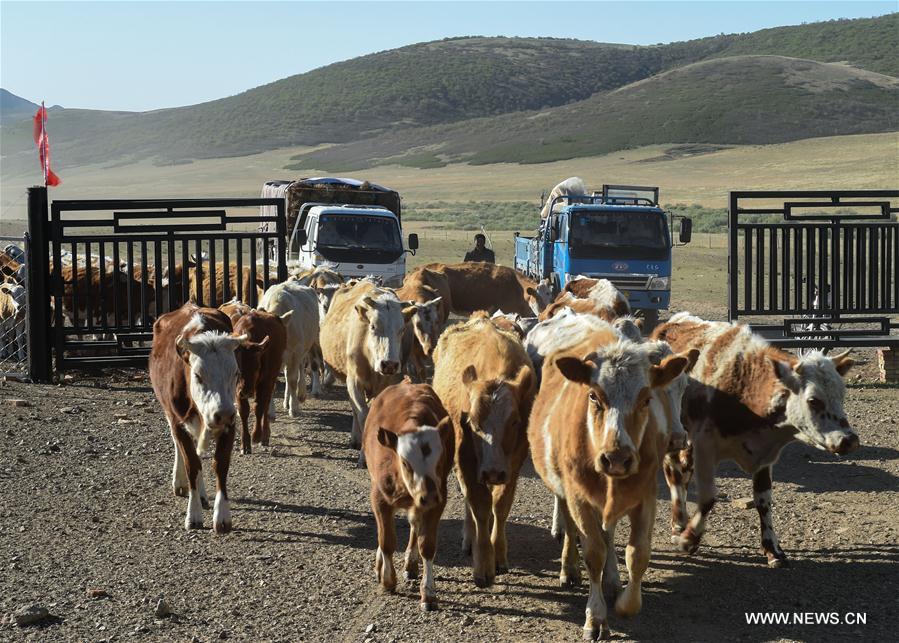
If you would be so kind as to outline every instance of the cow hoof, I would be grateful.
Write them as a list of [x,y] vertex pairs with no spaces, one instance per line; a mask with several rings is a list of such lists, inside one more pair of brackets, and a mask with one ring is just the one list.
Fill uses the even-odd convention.
[[299,414],[298,410],[290,409],[289,412],[289,417],[292,418],[299,418],[300,414]]
[[379,587],[381,594],[391,594],[395,593],[395,585],[387,584],[382,582]]
[[495,579],[481,576],[474,576],[474,580],[475,584],[478,588],[487,588],[493,585],[494,580]]
[[408,569],[404,571],[404,581],[413,581],[419,579],[419,573],[417,569]]
[[421,611],[425,612],[429,612],[437,610],[437,603],[436,599],[429,599],[420,603],[420,607]]
[[199,529],[203,529],[203,523],[202,519],[195,519],[193,520],[189,519],[185,521],[185,530]]
[[229,533],[232,529],[232,525],[231,521],[215,522],[213,527],[216,534],[220,534],[221,535]]
[[685,530],[676,540],[676,544],[681,552],[687,554],[693,554],[699,549],[699,539],[691,532]]
[[509,573],[509,569],[508,565],[504,565],[498,564],[496,566],[496,575],[505,574]]
[[189,493],[188,492],[188,486],[174,486],[173,491],[174,495],[178,497],[188,497]]
[[560,586],[563,588],[574,588],[580,585],[581,579],[579,574],[566,574],[564,573],[560,575]]
[[789,560],[785,556],[778,558],[773,555],[769,554],[767,563],[770,568],[789,568],[790,566]]
[[615,610],[617,615],[624,617],[632,617],[640,612],[642,605],[641,596],[637,595],[636,599],[632,598],[627,591],[620,595],[615,603]]
[[241,451],[242,455],[250,455],[252,454],[252,450],[251,446],[249,444],[242,446],[242,447]]
[[210,509],[210,504],[207,497],[201,497],[200,500],[202,508],[206,510]]
[[590,641],[597,640],[606,640],[610,638],[610,632],[607,623],[603,622],[600,626],[585,627],[583,633],[583,638]]

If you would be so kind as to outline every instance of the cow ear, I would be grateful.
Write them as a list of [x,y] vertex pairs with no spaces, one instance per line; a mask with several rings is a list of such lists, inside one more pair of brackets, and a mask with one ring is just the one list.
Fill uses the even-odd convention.
[[848,356],[852,349],[850,349],[833,356],[831,359],[837,371],[841,376],[845,376],[853,365],[856,364],[854,360],[848,357]]
[[589,384],[592,378],[593,370],[591,365],[580,359],[573,357],[561,357],[555,361],[557,367],[564,377],[572,381],[583,384]]
[[635,318],[634,321],[635,326],[642,332],[644,327],[644,319],[642,318]]
[[354,307],[356,311],[363,322],[368,322],[368,308],[363,304],[358,304]]
[[526,365],[521,367],[513,382],[518,397],[520,401],[524,401],[526,397],[530,394],[535,383],[534,376],[531,368]]
[[769,358],[773,367],[775,375],[786,388],[796,395],[801,391],[801,382],[794,371],[787,362],[774,358]]
[[475,366],[471,364],[466,367],[462,374],[462,378],[463,384],[468,385],[475,381],[477,378],[477,372]]
[[699,349],[693,348],[688,351],[685,355],[688,360],[687,366],[685,367],[684,371],[688,373],[691,372],[697,361],[700,354]]
[[532,287],[528,287],[526,290],[526,294],[530,295],[532,297],[536,298],[537,296],[537,291]]
[[654,365],[650,367],[650,387],[655,388],[664,387],[670,383],[682,373],[683,373],[688,363],[688,358],[680,355],[671,355],[664,358],[659,365]]
[[290,319],[294,312],[293,310],[290,310],[285,313],[284,314],[279,316],[280,320],[285,323]]
[[263,352],[269,344],[270,336],[265,336],[261,342],[257,343],[252,343],[250,347],[254,350],[258,351]]
[[455,432],[453,426],[451,416],[446,416],[437,424],[437,429],[446,448],[453,450],[455,441]]
[[182,335],[178,335],[175,340],[176,351],[181,358],[187,361],[190,355],[190,349],[189,340]]
[[439,296],[435,298],[428,301],[426,305],[431,306],[436,306],[440,304],[443,300],[443,296]]
[[397,434],[384,428],[379,427],[377,437],[380,444],[394,451],[396,451],[398,440]]
[[417,307],[414,305],[402,308],[402,312],[405,324],[408,324],[417,311]]

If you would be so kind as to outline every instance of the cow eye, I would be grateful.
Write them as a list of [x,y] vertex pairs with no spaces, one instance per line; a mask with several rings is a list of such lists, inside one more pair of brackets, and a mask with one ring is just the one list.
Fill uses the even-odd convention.
[[597,395],[592,389],[589,393],[589,398],[593,403],[598,404],[599,404],[599,399]]
[[202,384],[203,383],[203,379],[199,373],[195,373],[195,378],[198,384]]
[[817,398],[811,398],[807,401],[809,406],[813,411],[820,412],[824,411],[825,405],[823,401]]

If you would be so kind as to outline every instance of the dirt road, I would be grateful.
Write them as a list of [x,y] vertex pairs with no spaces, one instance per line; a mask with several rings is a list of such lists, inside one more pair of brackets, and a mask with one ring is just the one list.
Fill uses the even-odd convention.
[[[184,532],[185,499],[172,497],[170,482],[173,449],[164,420],[145,379],[136,371],[98,379],[82,377],[66,386],[0,384],[0,565],[0,640],[273,640],[282,641],[579,640],[587,587],[563,591],[557,583],[560,547],[548,533],[551,498],[529,464],[518,492],[509,529],[511,570],[491,590],[476,590],[461,550],[461,501],[455,482],[441,529],[436,564],[439,611],[420,613],[416,585],[400,586],[396,595],[381,595],[374,580],[375,527],[368,502],[368,477],[347,445],[351,419],[343,388],[307,404],[296,421],[279,414],[269,451],[234,458],[229,483],[235,532],[222,538],[211,533],[211,511],[204,530]],[[896,421],[899,413],[898,391],[860,383],[849,388],[848,412],[861,436],[863,448],[843,460],[800,445],[789,446],[775,470],[775,523],[793,564],[790,569],[768,569],[757,549],[757,514],[731,501],[751,495],[751,481],[731,465],[719,469],[722,501],[716,506],[702,551],[689,559],[676,554],[668,539],[666,490],[660,485],[653,557],[645,582],[643,613],[631,620],[611,616],[612,638],[644,640],[885,640],[894,638],[899,587],[899,456]],[[746,625],[745,611],[865,613],[866,625]],[[53,617],[42,624],[19,629],[7,616],[33,603],[46,608]],[[161,598],[172,615],[158,618],[154,613]],[[619,555],[623,562],[622,544],[628,529],[619,528]],[[5,401],[24,398],[30,405],[16,408]],[[400,547],[409,531],[400,520]],[[105,591],[106,597],[89,597],[88,589]],[[208,483],[213,483],[208,461],[204,465]]]

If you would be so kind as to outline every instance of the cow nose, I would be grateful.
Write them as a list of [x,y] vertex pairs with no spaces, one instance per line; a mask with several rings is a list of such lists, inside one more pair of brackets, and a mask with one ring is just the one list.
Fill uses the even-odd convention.
[[605,452],[600,455],[599,461],[601,470],[604,474],[615,477],[620,477],[628,475],[632,472],[632,468],[635,462],[635,458],[633,452],[629,449],[619,449],[609,452]]
[[841,455],[848,454],[858,448],[860,442],[858,436],[852,433],[842,439],[838,445],[836,452]]
[[392,374],[396,373],[399,367],[398,362],[386,360],[382,360],[380,364],[380,369],[383,374]]
[[213,418],[214,422],[217,426],[228,425],[233,423],[236,413],[234,410],[222,410],[214,413]]

